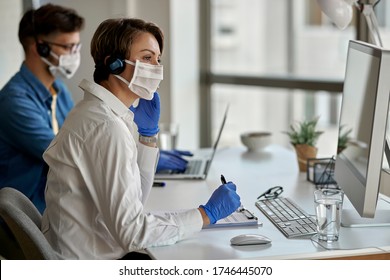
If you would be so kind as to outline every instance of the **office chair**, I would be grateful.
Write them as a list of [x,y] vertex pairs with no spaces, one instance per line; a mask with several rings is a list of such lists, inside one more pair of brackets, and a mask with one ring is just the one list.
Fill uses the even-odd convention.
[[30,200],[23,194],[14,188],[6,187],[1,189],[0,190],[0,215],[10,230],[16,240],[22,251],[25,259],[58,259],[58,257],[44,236],[40,229],[42,216]]
[[13,234],[8,226],[2,218],[0,218],[0,256],[5,259],[16,260],[26,259],[25,258],[23,252]]

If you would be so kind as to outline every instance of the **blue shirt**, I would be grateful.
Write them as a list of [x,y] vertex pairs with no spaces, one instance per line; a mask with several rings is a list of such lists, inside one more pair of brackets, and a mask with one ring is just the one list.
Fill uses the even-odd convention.
[[[35,205],[42,214],[45,207],[44,192],[48,167],[44,161],[42,155],[54,137],[54,133],[52,129],[51,112],[51,107],[52,97],[50,92],[24,64],[22,64],[20,71],[13,76],[0,92],[0,188],[8,186],[16,188],[25,194]],[[64,83],[60,80],[55,80],[53,86],[57,93],[57,98],[56,115],[59,127],[61,127],[68,113],[73,106],[71,95]]]

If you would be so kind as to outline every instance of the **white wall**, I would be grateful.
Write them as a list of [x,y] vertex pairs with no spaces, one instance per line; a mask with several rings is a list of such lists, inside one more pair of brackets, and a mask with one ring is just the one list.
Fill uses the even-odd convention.
[[179,124],[180,128],[178,143],[179,148],[192,149],[199,147],[199,126],[200,114],[199,108],[203,105],[199,103],[199,29],[198,0],[171,0],[171,26],[170,30],[171,38],[170,42],[171,46],[171,103],[172,114],[171,117],[172,121]]
[[18,29],[19,21],[22,15],[22,2],[13,0],[0,0],[0,15],[1,21],[0,28],[0,32],[2,39],[0,42],[0,88],[2,88],[9,79],[13,75],[18,71],[22,62],[24,58],[23,53],[23,49],[18,39]]

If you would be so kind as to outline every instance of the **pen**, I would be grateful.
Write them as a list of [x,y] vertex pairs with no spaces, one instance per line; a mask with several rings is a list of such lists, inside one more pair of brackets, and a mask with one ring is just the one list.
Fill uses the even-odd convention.
[[153,182],[153,187],[164,187],[166,185],[165,182]]
[[225,178],[224,175],[221,174],[221,177],[220,177],[222,184],[226,184],[227,183]]
[[[247,217],[249,219],[253,219],[254,217],[248,210],[244,209],[242,204],[241,204],[236,211],[241,212],[245,211],[245,213],[244,213]],[[226,184],[227,182],[223,174],[221,174],[220,179],[222,184]],[[249,212],[249,215],[245,214]]]

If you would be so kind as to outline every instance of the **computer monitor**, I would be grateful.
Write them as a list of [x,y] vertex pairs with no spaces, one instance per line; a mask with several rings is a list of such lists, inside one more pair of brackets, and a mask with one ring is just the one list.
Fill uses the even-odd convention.
[[386,129],[388,116],[390,89],[390,51],[364,42],[351,40],[349,43],[340,117],[340,126],[347,130],[351,129],[351,140],[347,148],[337,155],[335,166],[335,179],[356,210],[350,209],[353,211],[344,210],[342,214],[342,225],[347,227],[362,226],[390,226],[390,210],[385,211],[377,209],[377,205],[380,198],[380,187],[386,179],[390,185],[389,174],[382,167],[384,158],[386,142]]

